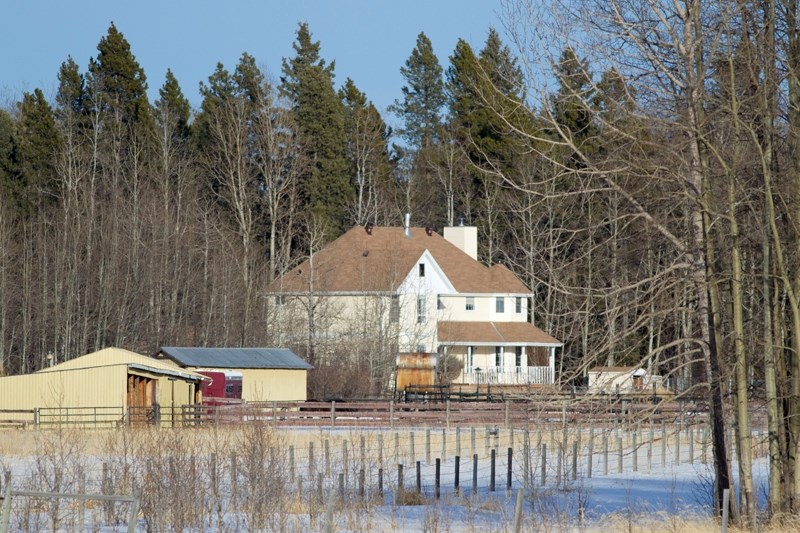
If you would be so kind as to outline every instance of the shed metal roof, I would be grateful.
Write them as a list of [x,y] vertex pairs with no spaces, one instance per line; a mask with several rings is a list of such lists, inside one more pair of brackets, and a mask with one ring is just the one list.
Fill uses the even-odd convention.
[[227,348],[205,347],[161,347],[157,356],[168,358],[185,367],[203,367],[241,369],[312,369],[310,365],[290,350],[281,348]]

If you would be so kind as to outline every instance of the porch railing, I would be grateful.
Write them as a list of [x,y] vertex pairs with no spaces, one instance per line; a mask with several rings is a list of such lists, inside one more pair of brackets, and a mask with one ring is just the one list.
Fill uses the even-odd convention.
[[466,369],[463,376],[463,383],[468,384],[503,384],[516,385],[539,384],[552,384],[554,381],[553,369],[545,366],[533,366],[531,367],[494,367]]

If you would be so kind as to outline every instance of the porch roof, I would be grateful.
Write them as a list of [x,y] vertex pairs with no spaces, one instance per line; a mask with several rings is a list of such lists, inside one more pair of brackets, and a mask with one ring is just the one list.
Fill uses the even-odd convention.
[[513,345],[552,346],[563,346],[561,342],[530,323],[524,322],[469,322],[439,321],[438,326],[438,342],[442,344],[457,345]]

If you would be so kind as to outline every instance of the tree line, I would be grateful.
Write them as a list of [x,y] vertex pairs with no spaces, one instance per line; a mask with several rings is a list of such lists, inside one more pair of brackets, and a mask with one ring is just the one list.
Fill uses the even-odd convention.
[[[221,63],[200,87],[201,106],[193,110],[170,71],[154,104],[147,101],[147,79],[122,34],[112,24],[84,73],[70,57],[60,68],[58,93],[50,102],[38,88],[0,116],[0,361],[7,373],[37,370],[51,353],[57,362],[111,344],[149,353],[160,345],[270,345],[277,333],[268,326],[273,304],[259,288],[353,224],[398,225],[405,211],[421,224],[439,227],[464,220],[479,227],[480,260],[504,263],[533,289],[532,320],[565,343],[557,363],[560,384],[580,385],[591,366],[639,365],[667,379],[675,392],[706,395],[711,411],[717,504],[738,467],[742,489],[731,510],[750,524],[756,517],[748,408],[757,399],[767,406],[770,444],[770,514],[775,517],[800,510],[800,92],[800,10],[796,0],[615,0],[563,1],[511,0],[504,3],[506,42],[492,29],[479,51],[461,39],[443,66],[427,37],[421,33],[401,71],[405,83],[390,110],[402,125],[393,132],[353,79],[334,85],[335,62],[326,62],[306,23],[298,26],[293,56],[282,60],[280,80],[270,80],[248,53],[230,71]],[[729,450],[728,427],[735,428],[736,464]]]

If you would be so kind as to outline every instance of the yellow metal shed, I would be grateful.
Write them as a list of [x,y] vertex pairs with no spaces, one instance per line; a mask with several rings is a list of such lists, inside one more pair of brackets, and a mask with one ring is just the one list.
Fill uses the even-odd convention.
[[171,421],[173,408],[199,401],[200,382],[204,377],[165,361],[161,361],[119,348],[106,348],[27,375],[0,377],[0,409],[38,409],[44,414],[52,413],[63,421],[71,416],[74,423],[93,414],[96,421],[99,411],[101,419],[115,417],[124,420],[133,413],[152,420],[153,416],[164,421]]
[[307,397],[307,373],[311,366],[290,350],[282,348],[227,348],[205,347],[162,347],[155,356],[160,359],[171,361],[183,368],[194,370],[201,369],[222,369],[239,371],[242,375],[242,399],[247,402],[260,401],[305,401]]

